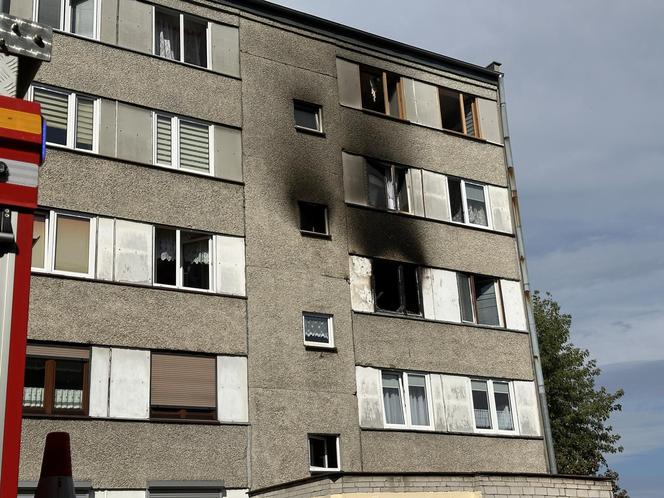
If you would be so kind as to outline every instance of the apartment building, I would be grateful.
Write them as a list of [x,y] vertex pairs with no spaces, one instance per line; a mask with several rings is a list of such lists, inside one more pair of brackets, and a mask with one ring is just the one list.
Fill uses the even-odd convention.
[[48,157],[40,176],[40,212],[35,224],[29,341],[26,366],[20,494],[30,496],[38,475],[45,434],[67,430],[72,440],[74,478],[80,495],[98,498],[289,496],[406,492],[461,497],[571,493],[599,498],[610,497],[610,482],[556,477],[545,439],[546,416],[540,403],[525,268],[498,64],[479,67],[257,0],[10,0],[9,12],[55,27],[52,61],[37,73],[29,98],[41,103],[47,126]]

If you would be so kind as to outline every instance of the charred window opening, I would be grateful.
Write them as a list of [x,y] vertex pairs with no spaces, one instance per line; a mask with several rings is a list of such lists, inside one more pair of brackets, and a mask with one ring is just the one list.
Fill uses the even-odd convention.
[[328,210],[326,205],[303,202],[299,202],[300,222],[300,231],[306,234],[329,235],[328,216]]
[[373,260],[374,287],[375,301],[377,310],[404,314],[421,315],[419,284],[417,273],[417,267],[413,265],[381,260]]
[[410,212],[410,207],[408,187],[408,172],[407,168],[402,167],[374,160],[368,160],[366,169],[367,175],[367,197],[369,205],[376,208],[402,212]]
[[443,129],[449,130],[475,137],[478,136],[477,129],[477,115],[476,110],[475,97],[453,90],[444,88],[439,88],[439,96]]
[[404,118],[404,107],[402,91],[401,77],[397,75],[377,69],[366,67],[362,67],[360,71],[360,81],[362,104],[362,108],[399,118]]

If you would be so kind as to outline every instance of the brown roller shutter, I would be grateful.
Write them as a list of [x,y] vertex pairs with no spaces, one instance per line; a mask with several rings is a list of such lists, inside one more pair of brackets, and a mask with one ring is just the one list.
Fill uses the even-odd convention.
[[151,369],[151,405],[156,406],[202,408],[216,408],[216,358],[208,357],[153,353]]
[[52,358],[81,359],[85,360],[89,359],[90,353],[90,349],[89,347],[37,344],[27,344],[26,355],[29,356],[36,356]]

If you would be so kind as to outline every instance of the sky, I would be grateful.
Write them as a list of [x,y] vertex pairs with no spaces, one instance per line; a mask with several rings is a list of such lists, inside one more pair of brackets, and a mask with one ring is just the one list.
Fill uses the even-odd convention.
[[621,474],[621,483],[633,498],[661,497],[661,470],[664,466],[664,196],[664,0],[493,0],[409,0],[274,0],[282,5],[482,66],[496,60],[503,64],[511,139],[524,226],[530,278],[535,289],[551,292],[564,311],[573,315],[572,343],[589,350],[603,370],[602,383],[611,389],[624,388],[623,411],[611,419],[615,430],[622,435],[623,454],[609,458],[609,464]]

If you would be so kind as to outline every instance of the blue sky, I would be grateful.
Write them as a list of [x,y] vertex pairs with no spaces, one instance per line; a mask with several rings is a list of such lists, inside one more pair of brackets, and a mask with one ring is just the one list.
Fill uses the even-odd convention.
[[504,64],[510,125],[531,278],[535,288],[550,291],[565,310],[573,316],[573,343],[589,349],[603,369],[602,382],[611,388],[624,387],[623,411],[611,421],[623,438],[624,453],[609,460],[633,498],[661,497],[661,470],[664,466],[664,199],[664,141],[662,84],[664,80],[664,3],[660,0],[560,0],[555,2],[538,0],[466,0],[462,2],[435,0],[280,0],[276,3],[480,65],[496,60]]

